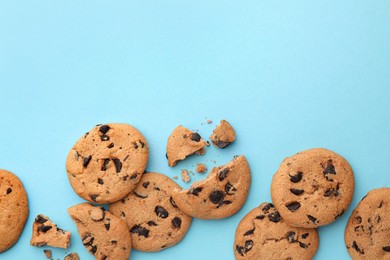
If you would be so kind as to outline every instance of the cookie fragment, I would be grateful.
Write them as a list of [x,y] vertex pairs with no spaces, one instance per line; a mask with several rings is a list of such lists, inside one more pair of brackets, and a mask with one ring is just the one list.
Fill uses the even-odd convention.
[[75,252],[73,252],[65,256],[64,260],[78,260],[80,259],[78,254]]
[[169,137],[166,148],[167,151],[166,156],[168,160],[168,164],[171,168],[176,165],[178,161],[183,160],[187,157],[193,154],[203,155],[206,152],[205,147],[207,146],[207,142],[201,138],[199,134],[188,129],[180,125],[175,128]]
[[30,245],[39,247],[44,246],[50,246],[59,248],[63,248],[65,249],[69,247],[71,232],[67,231],[61,229],[46,216],[39,214],[35,219],[32,230],[32,236],[30,241]]
[[223,149],[230,145],[231,143],[235,141],[236,135],[235,131],[231,125],[225,120],[221,120],[219,125],[214,129],[212,135],[209,137],[213,144],[215,146],[221,149]]
[[205,173],[207,170],[207,168],[205,164],[198,163],[196,166],[196,172],[199,173]]
[[50,250],[44,249],[46,250],[43,250],[46,257],[46,258],[51,259],[52,257],[52,251]]
[[181,177],[184,183],[185,182],[190,182],[191,178],[188,172],[188,170],[184,169],[181,171]]

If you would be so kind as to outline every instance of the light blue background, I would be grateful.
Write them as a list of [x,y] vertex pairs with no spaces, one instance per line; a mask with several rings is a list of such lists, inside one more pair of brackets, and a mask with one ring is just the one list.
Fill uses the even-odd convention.
[[[253,182],[247,202],[239,213],[227,219],[215,221],[194,220],[186,238],[176,246],[158,253],[132,252],[132,259],[233,259],[233,240],[236,226],[244,215],[263,201],[270,201],[270,185],[272,176],[283,158],[306,148],[325,147],[340,153],[350,161],[356,176],[356,187],[352,207],[334,224],[319,229],[321,242],[315,259],[349,259],[343,240],[344,227],[352,210],[367,191],[377,187],[390,186],[389,167],[390,142],[390,2],[373,0],[281,1],[276,0],[246,1],[90,1],[41,1],[0,1],[0,167],[14,172],[21,178],[27,190],[30,202],[30,216],[20,240],[13,248],[0,255],[0,259],[44,259],[43,249],[29,246],[33,219],[39,212],[48,215],[62,228],[73,231],[72,246],[67,250],[54,249],[54,258],[63,258],[66,252],[78,251],[82,259],[93,259],[82,246],[75,226],[66,212],[67,208],[82,201],[73,191],[66,176],[65,161],[68,152],[77,139],[97,123],[124,122],[132,124],[142,131],[150,144],[150,158],[148,170],[162,172],[172,177],[178,174],[183,167],[193,171],[195,162],[206,162],[207,167],[228,162],[234,154],[246,154],[252,168]],[[238,133],[237,143],[220,152],[211,146],[204,157],[195,157],[169,169],[165,157],[165,144],[170,133],[179,123],[198,131],[204,137],[208,137],[216,123],[225,118],[230,121]],[[213,119],[212,125],[203,124],[207,119]],[[193,179],[203,178],[197,174]]]

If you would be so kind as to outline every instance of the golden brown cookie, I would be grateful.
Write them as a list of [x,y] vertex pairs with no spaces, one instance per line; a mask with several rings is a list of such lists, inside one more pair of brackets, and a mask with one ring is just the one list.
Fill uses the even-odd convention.
[[28,201],[27,195],[22,183],[18,177],[10,172],[0,169],[0,239],[0,253],[6,250],[15,244],[18,240],[22,232],[29,214]]
[[65,249],[69,247],[71,234],[69,231],[65,231],[57,227],[57,225],[52,222],[48,217],[41,214],[39,214],[35,219],[32,230],[32,237],[30,241],[30,245],[39,247],[44,246],[50,246],[59,248],[63,248]]
[[236,156],[234,159],[225,165],[213,168],[206,179],[192,184],[189,190],[174,189],[172,196],[177,206],[185,213],[193,217],[203,219],[218,219],[227,217],[236,213],[243,205],[247,197],[249,191],[251,180],[251,174],[249,164],[244,156]]
[[345,231],[345,242],[348,252],[353,259],[378,259],[389,260],[390,258],[390,188],[379,188],[371,191],[364,197],[352,213],[347,224]]
[[226,148],[230,144],[235,141],[236,135],[235,131],[231,125],[225,120],[221,120],[219,125],[214,129],[212,135],[210,135],[210,139],[215,146],[222,149]]
[[279,213],[271,203],[263,203],[251,211],[242,219],[237,228],[235,236],[234,247],[234,252],[236,260],[253,259],[284,259],[295,260],[293,259],[310,260],[315,254],[319,245],[319,237],[316,229],[311,229],[291,227],[282,219]]
[[276,208],[287,223],[292,226],[308,228],[312,228],[329,224],[333,222],[343,214],[351,203],[354,189],[354,177],[353,172],[348,162],[341,156],[329,150],[318,148],[304,151],[287,158],[281,163],[280,167],[273,177],[272,181],[271,190],[272,200]]
[[115,259],[122,260],[129,258],[131,249],[131,240],[129,231],[127,227],[126,222],[100,207],[94,206],[88,203],[83,203],[74,206],[68,209],[69,214],[76,224],[80,236],[83,244],[88,250],[97,259],[103,260],[108,259]]
[[205,153],[205,147],[209,144],[203,140],[199,134],[192,131],[180,125],[176,127],[169,137],[166,148],[167,152],[168,165],[172,167],[176,165],[178,161],[185,159],[188,155],[196,154],[201,155]]
[[134,191],[118,202],[111,204],[109,210],[115,215],[125,220],[131,232],[132,244],[133,248],[142,251],[158,251],[172,246],[178,243],[183,239],[191,224],[192,218],[178,209],[172,199],[171,194],[174,188],[180,189],[180,186],[163,174],[151,173],[144,174],[139,184]]
[[121,199],[134,189],[146,167],[148,159],[148,145],[144,137],[138,130],[131,126],[126,124],[109,124],[105,125],[99,125],[95,127],[78,140],[69,153],[66,164],[67,173],[71,184],[76,193],[81,197],[91,202],[102,204],[115,202]]

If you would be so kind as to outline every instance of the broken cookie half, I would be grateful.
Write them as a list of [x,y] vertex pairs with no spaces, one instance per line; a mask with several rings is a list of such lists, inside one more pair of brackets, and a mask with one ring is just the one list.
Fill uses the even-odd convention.
[[204,140],[203,140],[199,134],[188,129],[180,125],[176,127],[169,137],[166,149],[168,154],[166,154],[168,161],[168,165],[172,167],[176,165],[178,161],[182,160],[190,155],[195,154],[202,155],[206,152],[205,148],[209,144]]
[[196,218],[205,219],[219,219],[228,217],[236,213],[243,205],[247,197],[250,188],[251,180],[251,173],[250,168],[245,156],[235,156],[232,161],[222,166],[214,167],[206,179],[192,184],[189,190],[185,190],[175,189],[172,194],[172,197],[179,209],[188,215]]
[[33,246],[41,247],[42,246],[48,246],[62,248],[67,249],[69,246],[71,234],[69,231],[65,231],[57,227],[57,225],[52,222],[48,217],[40,214],[34,219],[32,237],[29,243]]

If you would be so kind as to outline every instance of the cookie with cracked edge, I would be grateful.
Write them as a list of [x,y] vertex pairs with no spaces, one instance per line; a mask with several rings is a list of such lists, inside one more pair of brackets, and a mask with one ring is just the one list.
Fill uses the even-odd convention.
[[225,120],[221,120],[219,125],[214,129],[212,135],[209,137],[213,144],[215,146],[221,149],[225,148],[235,141],[236,137],[236,135],[235,131],[231,125]]
[[390,188],[378,188],[370,191],[359,203],[352,213],[346,226],[344,239],[348,252],[353,259],[390,259]]
[[106,259],[115,259],[122,260],[129,258],[131,250],[131,237],[125,221],[117,217],[102,207],[94,206],[88,203],[83,203],[74,206],[68,209],[68,213],[76,224],[82,243],[91,254],[97,259],[105,260]]
[[171,196],[172,190],[176,188],[180,190],[180,186],[163,174],[151,172],[143,175],[139,184],[132,192],[120,201],[111,204],[109,210],[115,215],[125,220],[130,230],[132,241],[132,247],[137,250],[149,252],[159,251],[166,248],[173,246],[178,243],[183,239],[189,228],[192,221],[192,218],[181,211],[177,207]]
[[229,217],[237,212],[242,207],[246,200],[249,190],[251,182],[251,173],[249,165],[245,157],[243,156],[235,156],[230,162],[225,165],[213,168],[206,179],[192,184],[189,190],[174,189],[172,193],[173,199],[178,207],[185,213],[193,217],[203,219],[217,219]]
[[107,124],[105,125],[99,125],[95,127],[78,140],[69,153],[66,162],[66,166],[68,177],[72,187],[77,194],[84,199],[93,203],[103,204],[118,201],[134,189],[146,167],[148,159],[148,145],[143,135],[135,128],[127,124]]
[[317,229],[311,229],[291,227],[284,221],[272,203],[263,203],[249,212],[240,222],[236,230],[234,245],[234,255],[237,260],[250,259],[284,259],[288,260],[301,259],[312,259],[318,249],[319,243],[319,238]]
[[0,169],[0,220],[1,218],[0,227],[0,253],[12,247],[18,240],[23,230],[29,214],[28,200],[26,192],[22,183],[18,177],[12,173],[8,171]]
[[204,140],[203,140],[199,134],[188,129],[180,125],[175,128],[169,137],[166,148],[167,151],[166,156],[168,160],[168,165],[171,167],[175,166],[179,162],[177,161],[183,160],[187,157],[193,154],[202,155],[206,152],[205,147],[209,144]]
[[71,233],[67,231],[61,229],[46,216],[39,214],[35,219],[32,229],[32,236],[30,241],[30,245],[39,247],[44,246],[48,246],[60,248],[64,248],[64,249],[68,248],[70,243]]
[[347,209],[351,202],[354,190],[354,177],[353,172],[348,162],[341,156],[329,150],[321,148],[315,148],[298,153],[284,160],[273,177],[271,187],[271,195],[273,203],[283,218],[289,225],[299,227],[312,228],[329,224],[337,220]]

